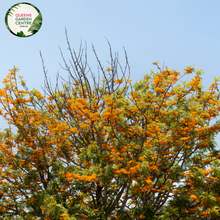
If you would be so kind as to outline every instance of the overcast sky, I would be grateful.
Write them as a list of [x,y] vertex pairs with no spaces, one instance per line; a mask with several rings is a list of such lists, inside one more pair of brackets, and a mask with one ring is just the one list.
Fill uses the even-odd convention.
[[[68,35],[72,48],[78,49],[81,41],[87,42],[88,52],[88,60],[95,72],[97,65],[94,58],[91,45],[93,44],[99,57],[103,64],[107,66],[106,60],[109,60],[109,51],[106,37],[111,44],[113,51],[118,52],[120,60],[123,64],[124,60],[123,46],[126,49],[128,56],[131,69],[131,78],[134,82],[138,81],[153,68],[152,62],[159,61],[161,65],[165,64],[169,68],[182,72],[185,67],[190,64],[194,64],[196,69],[200,68],[204,70],[203,79],[203,84],[207,90],[213,80],[213,76],[220,76],[219,66],[220,56],[220,0],[207,1],[195,0],[156,0],[152,1],[144,0],[113,0],[109,1],[101,0],[66,0],[62,1],[58,0],[48,1],[31,0],[27,2],[34,5],[41,11],[43,18],[43,23],[41,29],[33,36],[26,38],[21,38],[14,35],[9,32],[5,25],[5,15],[8,9],[19,1],[9,0],[1,2],[0,12],[1,16],[0,28],[1,32],[0,49],[1,49],[0,58],[1,67],[0,82],[4,79],[8,72],[8,69],[12,69],[13,65],[20,66],[19,75],[22,75],[27,81],[27,85],[30,89],[34,87],[42,92],[41,87],[44,83],[44,75],[39,50],[43,55],[48,74],[53,83],[58,70],[61,75],[67,75],[58,64],[63,62],[59,50],[59,45],[68,60],[69,58],[65,35],[65,26],[68,31]],[[182,80],[191,79],[194,75],[189,75]],[[220,136],[215,140],[220,143]],[[1,128],[6,127],[3,122]]]

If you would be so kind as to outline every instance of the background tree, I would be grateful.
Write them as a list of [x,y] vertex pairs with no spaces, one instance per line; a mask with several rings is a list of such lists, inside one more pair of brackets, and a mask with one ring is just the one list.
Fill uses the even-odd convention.
[[[1,178],[0,183],[0,205],[1,219],[144,219],[218,219],[220,214],[219,210],[220,194],[219,153],[213,138],[219,131],[220,127],[217,121],[214,125],[210,125],[211,120],[219,115],[219,98],[216,92],[219,79],[215,79],[207,92],[202,90],[201,77],[202,70],[195,71],[193,67],[187,67],[182,75],[178,72],[167,68],[163,70],[155,63],[159,71],[146,74],[142,80],[132,86],[131,80],[126,78],[126,71],[130,71],[127,56],[125,51],[125,69],[120,65],[117,54],[113,54],[110,46],[110,58],[109,67],[104,69],[93,48],[99,66],[99,70],[103,75],[103,79],[96,80],[95,75],[88,65],[86,48],[81,47],[78,54],[71,48],[67,37],[67,42],[71,57],[71,62],[67,63],[61,51],[64,63],[64,68],[69,74],[69,80],[63,79],[62,90],[59,89],[58,75],[57,80],[57,86],[53,89],[47,76],[43,62],[45,77],[44,97],[38,90],[29,91],[24,80],[20,76],[24,91],[18,88],[17,68],[12,69],[4,81],[5,85],[0,91],[2,108],[1,114],[8,122],[9,128],[1,132],[0,151]],[[175,85],[181,77],[195,72],[195,76],[190,82],[184,82],[180,85]],[[92,75],[93,85],[88,80],[87,73]],[[17,133],[13,134],[11,124],[17,128]],[[120,69],[121,76],[117,75]]]

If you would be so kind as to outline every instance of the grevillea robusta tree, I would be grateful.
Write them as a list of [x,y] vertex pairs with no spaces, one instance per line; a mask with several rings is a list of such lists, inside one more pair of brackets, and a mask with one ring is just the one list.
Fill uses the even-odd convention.
[[[218,121],[212,125],[210,121],[218,116],[220,109],[219,104],[218,77],[211,85],[208,91],[203,91],[201,74],[201,70],[196,70],[191,66],[187,67],[182,74],[174,70],[160,68],[157,62],[153,63],[159,70],[145,75],[141,81],[131,85],[131,79],[125,75],[130,72],[127,56],[125,51],[125,69],[120,65],[117,54],[112,53],[110,46],[110,61],[108,67],[103,67],[94,49],[98,64],[98,72],[103,74],[97,78],[87,63],[87,52],[81,47],[78,54],[71,48],[67,37],[67,41],[71,58],[67,63],[61,51],[64,63],[64,68],[69,74],[69,79],[62,79],[62,86],[58,82],[53,90],[44,66],[45,79],[44,96],[37,89],[29,90],[23,78],[17,75],[18,68],[12,69],[3,82],[5,86],[0,90],[1,116],[8,121],[9,127],[0,133],[0,219],[42,219],[46,220],[71,219],[106,219],[219,219],[220,191],[220,179],[219,162],[220,154],[214,141],[215,136],[220,130]],[[178,80],[185,75],[195,73],[195,77],[190,81],[177,85]],[[19,78],[23,89],[18,88]],[[12,128],[18,129],[13,133]],[[89,80],[89,73],[93,81]]]

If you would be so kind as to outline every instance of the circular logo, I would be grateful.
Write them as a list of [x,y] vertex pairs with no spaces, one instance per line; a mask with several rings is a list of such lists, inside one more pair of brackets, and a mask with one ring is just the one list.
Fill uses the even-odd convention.
[[22,2],[14,5],[7,11],[5,18],[5,23],[9,31],[13,34],[19,37],[28,37],[33,35],[38,32],[41,27],[42,23],[42,16],[38,8],[29,3]]

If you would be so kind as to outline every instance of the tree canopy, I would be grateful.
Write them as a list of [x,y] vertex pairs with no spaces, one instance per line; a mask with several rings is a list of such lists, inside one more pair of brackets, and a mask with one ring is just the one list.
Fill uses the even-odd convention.
[[[64,68],[69,74],[69,80],[62,79],[61,90],[58,81],[56,88],[52,88],[43,64],[45,76],[44,97],[37,89],[29,90],[25,81],[17,73],[19,69],[14,67],[3,81],[4,87],[0,90],[1,116],[8,121],[9,127],[0,133],[0,219],[40,219],[44,220],[119,219],[219,219],[220,213],[220,176],[219,163],[220,153],[214,140],[215,136],[220,130],[219,122],[211,124],[211,120],[219,116],[220,107],[218,86],[219,78],[216,78],[207,91],[202,90],[202,70],[196,70],[191,66],[185,68],[183,73],[166,68],[161,70],[157,62],[153,63],[158,70],[145,75],[142,80],[132,85],[130,78],[125,75],[130,72],[126,51],[125,56],[126,63],[123,69],[119,62],[117,54],[113,54],[110,46],[110,59],[109,66],[104,68],[94,50],[102,77],[97,80],[87,62],[86,50],[80,48],[79,54],[70,49],[69,41],[67,41],[71,56],[70,65],[66,61],[61,51],[64,62]],[[176,83],[184,76],[189,74],[196,74],[189,82]],[[93,84],[88,79],[88,72],[92,76]],[[13,127],[17,129],[15,133],[11,132]],[[19,89],[19,79],[23,89]]]

